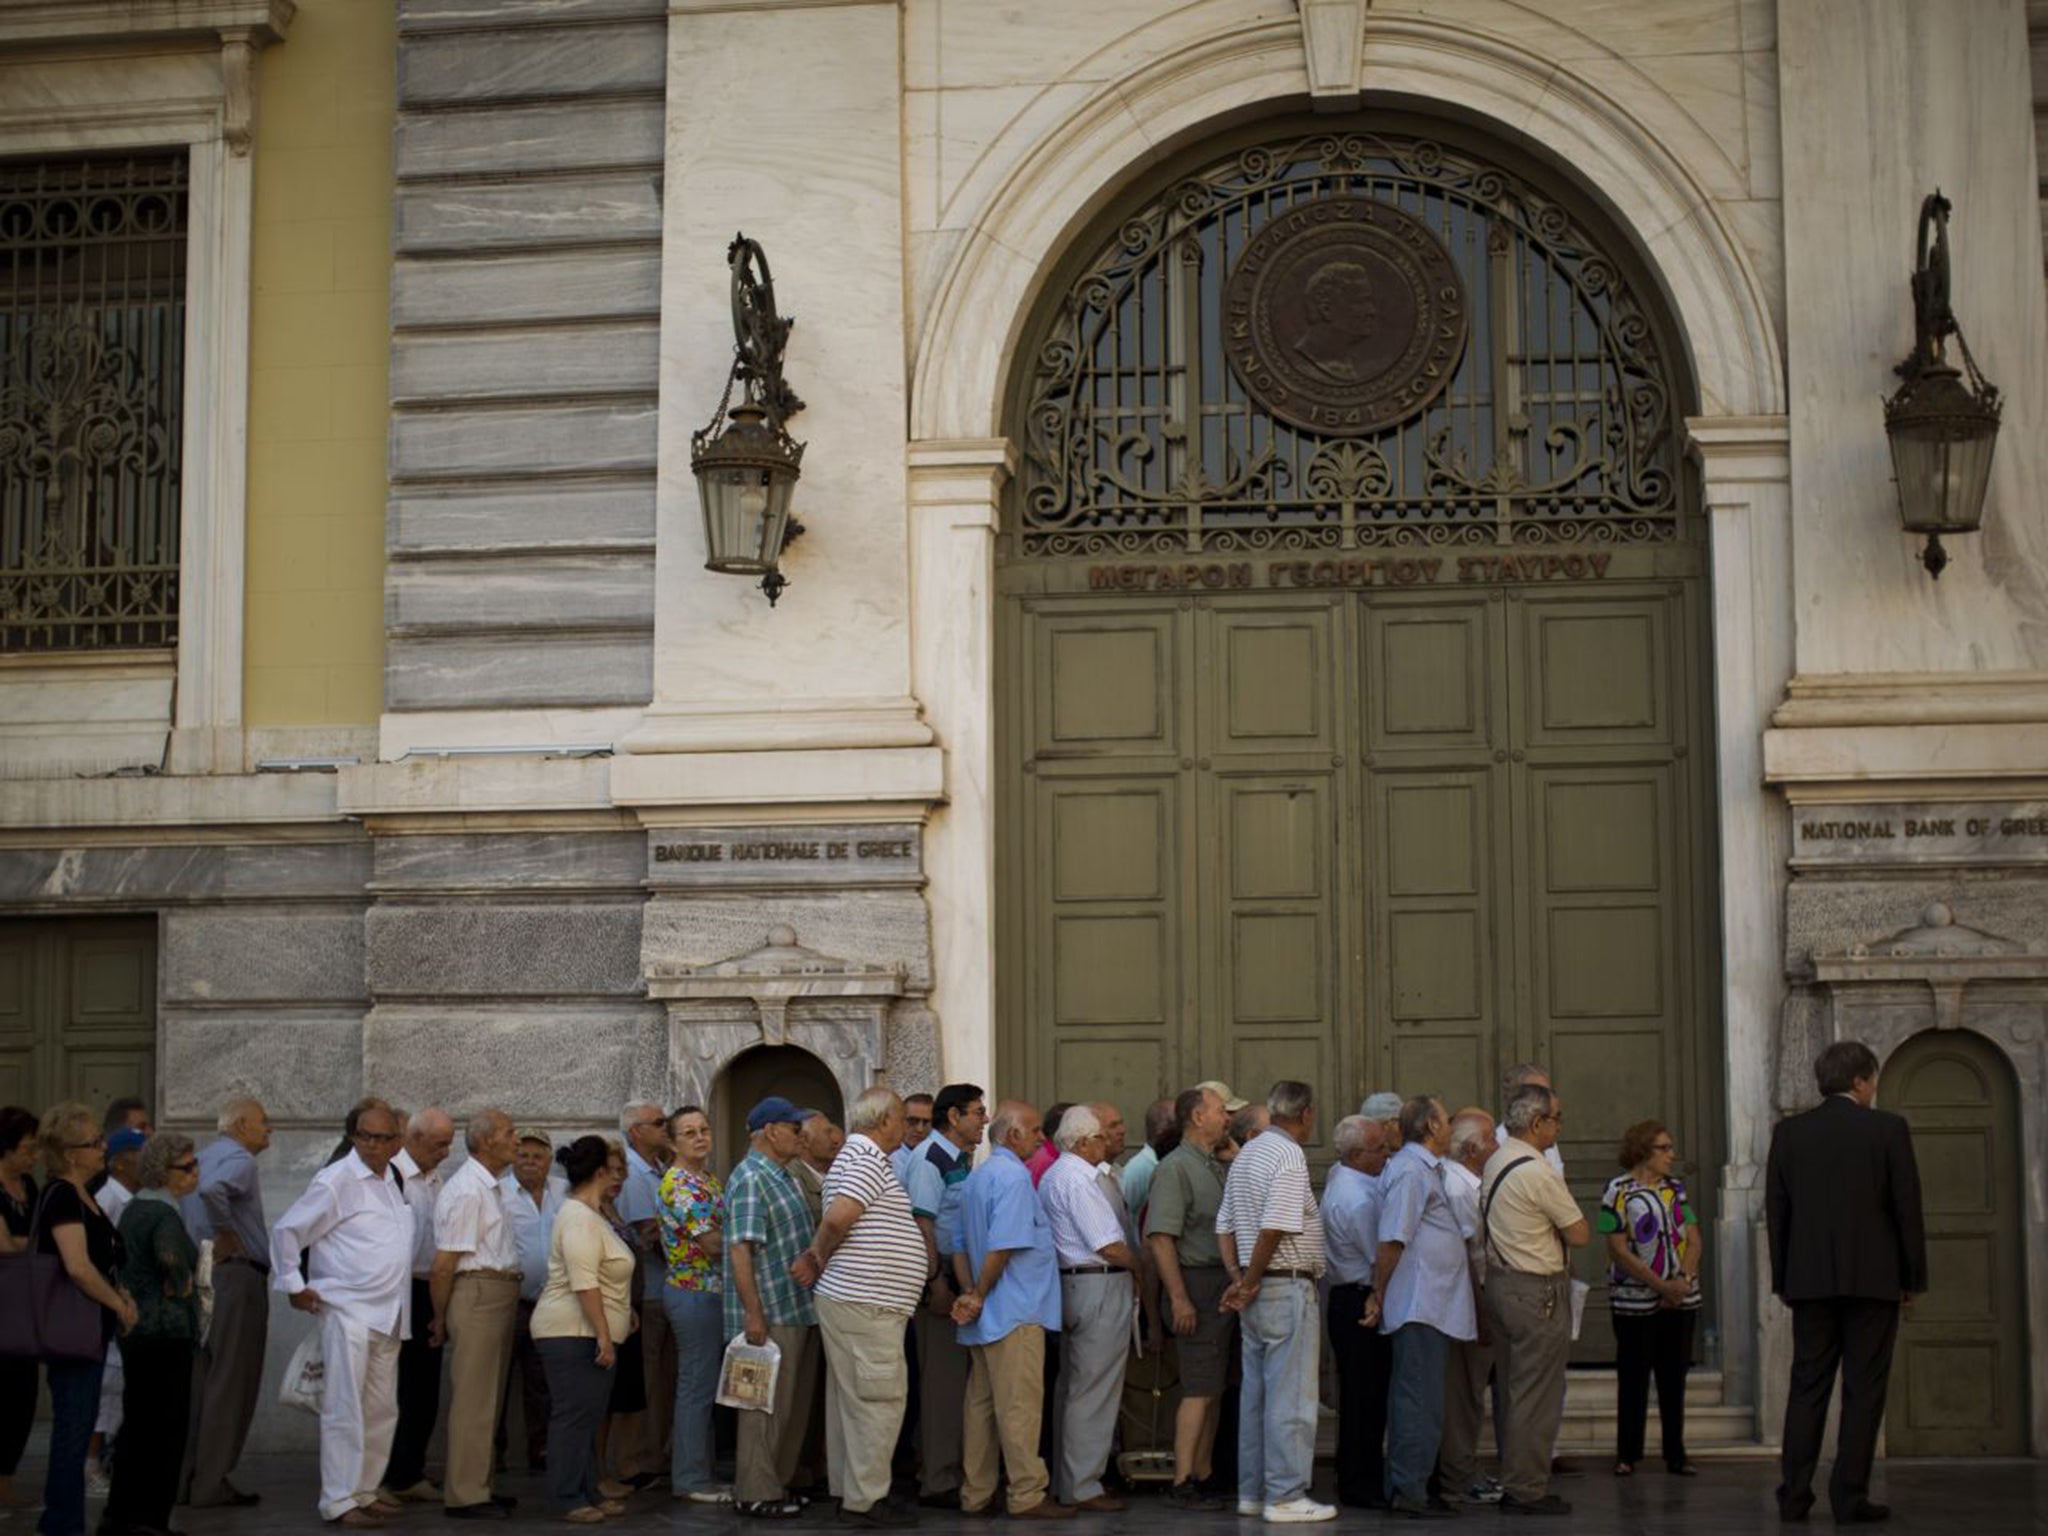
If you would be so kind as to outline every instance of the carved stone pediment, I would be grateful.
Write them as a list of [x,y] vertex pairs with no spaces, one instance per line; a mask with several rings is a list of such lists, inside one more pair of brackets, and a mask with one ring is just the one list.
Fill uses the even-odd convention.
[[1918,923],[1872,943],[1852,943],[1836,954],[1814,954],[1812,964],[1814,979],[1836,990],[1857,986],[1921,983],[1933,991],[1936,1023],[1938,1028],[1955,1028],[1961,1024],[1964,992],[1974,983],[2042,980],[2048,977],[2048,944],[2037,941],[2022,943],[1956,921],[1949,905],[1935,900],[1922,909]]

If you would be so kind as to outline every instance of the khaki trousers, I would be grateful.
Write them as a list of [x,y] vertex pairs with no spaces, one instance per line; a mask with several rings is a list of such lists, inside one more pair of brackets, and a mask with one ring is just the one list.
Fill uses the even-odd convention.
[[1485,1415],[1486,1383],[1495,1363],[1493,1345],[1452,1339],[1447,1355],[1442,1436],[1437,1464],[1444,1498],[1454,1502],[1464,1499],[1469,1488],[1481,1478],[1477,1447]]
[[1038,1451],[1043,1389],[1045,1334],[1040,1324],[1022,1324],[993,1344],[971,1346],[969,1379],[964,1411],[962,1509],[971,1512],[983,1510],[994,1497],[999,1471],[1008,1475],[1008,1509],[1013,1515],[1035,1506],[1047,1497],[1048,1473]]
[[1552,1451],[1561,1422],[1564,1375],[1570,1351],[1570,1305],[1567,1274],[1537,1275],[1490,1266],[1483,1292],[1496,1354],[1496,1391],[1503,1394],[1506,1437],[1501,1453],[1503,1494],[1523,1504],[1538,1501],[1547,1494]]
[[768,1325],[768,1336],[782,1352],[771,1412],[739,1411],[734,1498],[740,1503],[771,1502],[786,1499],[804,1438],[818,1365],[817,1328],[807,1324]]
[[817,1294],[814,1299],[828,1372],[825,1399],[828,1482],[843,1511],[863,1512],[884,1501],[890,1492],[892,1460],[907,1403],[908,1385],[904,1345],[905,1314],[885,1308]]
[[444,1502],[449,1509],[487,1503],[492,1499],[491,1480],[497,1422],[504,1395],[518,1313],[519,1282],[506,1276],[456,1273],[445,1316],[450,1404],[446,1424]]
[[962,1410],[966,1397],[970,1359],[969,1350],[958,1342],[957,1326],[949,1319],[921,1309],[916,1318],[920,1372],[921,1412],[920,1431],[921,1494],[930,1497],[959,1491],[962,1482],[963,1442]]

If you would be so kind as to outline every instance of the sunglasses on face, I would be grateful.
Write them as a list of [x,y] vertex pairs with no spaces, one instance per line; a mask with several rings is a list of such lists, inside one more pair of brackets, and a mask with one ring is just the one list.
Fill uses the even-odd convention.
[[377,1144],[382,1144],[396,1141],[400,1139],[399,1133],[376,1133],[360,1130],[354,1133],[354,1139]]

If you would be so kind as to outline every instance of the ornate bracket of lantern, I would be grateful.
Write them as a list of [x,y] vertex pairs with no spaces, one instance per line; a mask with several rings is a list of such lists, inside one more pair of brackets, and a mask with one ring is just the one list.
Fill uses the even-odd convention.
[[782,376],[783,353],[795,319],[778,314],[769,264],[760,244],[739,233],[727,249],[736,348],[725,391],[709,424],[692,436],[692,469],[698,485],[706,536],[706,569],[758,578],[772,608],[789,582],[779,571],[780,555],[805,529],[789,513],[805,446],[789,437],[785,422],[805,406]]
[[[1979,371],[1950,304],[1949,203],[1938,191],[1923,200],[1919,222],[1917,265],[1911,283],[1915,315],[1915,349],[1894,371],[1905,381],[1885,403],[1885,418],[1903,527],[1909,534],[1928,536],[1921,560],[1935,580],[1949,561],[1940,537],[1979,530],[2002,408],[1998,390]],[[1946,340],[1953,336],[1964,367],[1960,371],[1947,359]]]

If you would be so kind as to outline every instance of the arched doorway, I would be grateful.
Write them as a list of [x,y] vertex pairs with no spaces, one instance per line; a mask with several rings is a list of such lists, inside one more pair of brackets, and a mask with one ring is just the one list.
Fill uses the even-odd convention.
[[2010,1064],[1992,1043],[1966,1029],[1919,1033],[1902,1045],[1882,1067],[1880,1104],[1906,1117],[1912,1128],[1927,1230],[1930,1290],[1903,1316],[1887,1405],[1887,1449],[1892,1455],[2026,1455],[2030,1445],[2027,1406],[2029,1368],[2018,1090]]
[[801,1108],[815,1109],[844,1125],[843,1097],[832,1071],[822,1060],[798,1046],[762,1046],[743,1052],[726,1066],[714,1082],[710,1108],[718,1149],[719,1167],[729,1169],[745,1156],[749,1139],[744,1119],[748,1111],[765,1096],[780,1095]]
[[[1583,1200],[1597,1195],[1623,1128],[1653,1114],[1677,1131],[1700,1204],[1713,1206],[1722,1156],[1706,535],[1679,430],[1693,393],[1680,343],[1629,244],[1555,169],[1452,125],[1390,114],[1274,121],[1220,135],[1138,182],[1073,245],[1025,329],[1009,415],[1020,462],[996,549],[998,1073],[1037,1101],[1107,1096],[1134,1122],[1150,1100],[1211,1076],[1254,1096],[1278,1076],[1306,1079],[1326,1098],[1325,1127],[1373,1088],[1492,1104],[1503,1066],[1546,1060],[1572,1103],[1566,1152]],[[1581,1358],[1606,1352],[1604,1308],[1594,1307]],[[1262,301],[1261,272],[1299,275]]]

